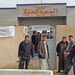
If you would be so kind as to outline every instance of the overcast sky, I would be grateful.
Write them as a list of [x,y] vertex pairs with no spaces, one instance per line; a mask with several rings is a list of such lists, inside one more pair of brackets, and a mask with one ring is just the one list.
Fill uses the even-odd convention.
[[[3,8],[8,7],[16,7],[16,4],[30,4],[37,3],[41,3],[41,0],[0,0],[0,8],[1,8],[5,7]],[[75,0],[42,0],[42,3],[67,3],[67,6],[75,6]]]

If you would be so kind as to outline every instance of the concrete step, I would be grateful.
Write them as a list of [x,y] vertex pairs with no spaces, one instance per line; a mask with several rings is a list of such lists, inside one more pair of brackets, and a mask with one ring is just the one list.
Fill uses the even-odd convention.
[[30,70],[18,69],[0,69],[0,75],[53,75],[53,71],[49,70]]

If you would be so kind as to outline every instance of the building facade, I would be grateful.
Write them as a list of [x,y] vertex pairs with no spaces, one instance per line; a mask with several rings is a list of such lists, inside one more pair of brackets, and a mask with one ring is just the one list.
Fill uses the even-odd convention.
[[74,22],[75,18],[75,6],[67,6],[67,4],[65,3],[53,3],[49,4],[17,4],[17,7],[15,8],[0,8],[0,25],[2,26],[6,26],[13,25],[17,24],[21,26],[25,26],[38,25],[53,25],[51,26],[56,27],[56,25],[68,25],[72,24],[70,25],[75,25],[75,20]]

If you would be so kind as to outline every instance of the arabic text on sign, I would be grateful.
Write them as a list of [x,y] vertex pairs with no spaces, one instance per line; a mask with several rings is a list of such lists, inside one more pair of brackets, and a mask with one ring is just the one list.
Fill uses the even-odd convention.
[[49,11],[48,10],[40,9],[36,8],[35,10],[31,9],[24,9],[24,14],[27,15],[34,14],[38,16],[41,15],[46,16],[44,15],[51,14],[58,14],[58,9],[54,9]]

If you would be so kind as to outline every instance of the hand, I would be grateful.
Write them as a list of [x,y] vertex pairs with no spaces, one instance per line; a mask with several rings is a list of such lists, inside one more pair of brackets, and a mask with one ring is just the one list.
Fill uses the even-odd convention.
[[21,57],[21,56],[18,57],[20,61]]
[[59,54],[61,53],[57,53],[57,56],[61,55]]
[[64,55],[67,56],[71,53],[68,52],[65,52]]
[[68,55],[71,53],[67,52],[65,53]]
[[34,58],[31,59],[34,60]]
[[66,53],[67,52],[64,52],[64,56]]

